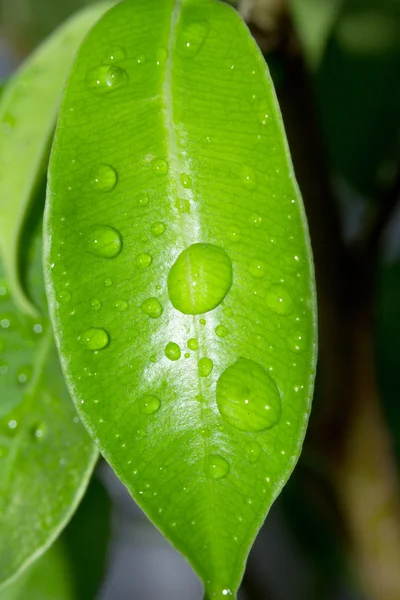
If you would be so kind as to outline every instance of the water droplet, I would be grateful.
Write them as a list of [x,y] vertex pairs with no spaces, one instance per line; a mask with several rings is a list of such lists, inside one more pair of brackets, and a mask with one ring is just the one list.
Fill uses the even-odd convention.
[[18,369],[17,374],[17,381],[20,385],[24,385],[29,382],[32,378],[34,369],[32,365],[26,365]]
[[149,267],[152,262],[152,258],[149,254],[145,253],[140,253],[136,258],[136,264],[138,268],[143,269]]
[[39,323],[35,323],[33,327],[33,332],[38,335],[42,334],[43,330],[43,326]]
[[212,371],[213,369],[213,362],[210,358],[206,357],[204,357],[199,360],[198,364],[198,368],[199,374],[202,377],[208,377]]
[[199,314],[209,312],[220,304],[232,286],[232,262],[226,252],[220,247],[210,244],[197,243],[190,246],[180,254],[170,270],[168,277],[168,291],[171,302],[175,308],[184,314]]
[[247,166],[242,167],[241,175],[241,179],[244,186],[250,190],[251,190],[255,189],[256,185],[256,181],[254,172],[252,168]]
[[269,110],[267,105],[263,103],[262,104],[259,109],[258,117],[260,122],[262,125],[266,125],[268,123],[269,115]]
[[232,317],[233,316],[233,312],[231,307],[225,307],[223,310],[223,314],[228,317]]
[[302,352],[306,350],[307,346],[307,338],[305,334],[298,332],[294,335],[293,342],[293,349],[297,352]]
[[140,193],[135,198],[138,205],[143,207],[148,205],[149,201],[148,195],[144,193]]
[[99,350],[104,348],[108,346],[110,342],[109,336],[106,330],[102,328],[88,328],[82,335],[78,337],[78,341],[80,342],[82,346],[89,350]]
[[45,423],[37,423],[32,426],[31,431],[32,436],[35,442],[42,442],[45,437],[47,431],[47,427]]
[[185,27],[181,35],[178,39],[178,49],[180,53],[193,59],[200,51],[208,34],[209,28],[208,22],[204,20],[199,21],[192,21]]
[[189,214],[190,212],[191,206],[190,208],[190,203],[187,199],[177,198],[175,202],[175,205],[178,210],[182,213]]
[[0,446],[0,460],[4,459],[8,456],[9,452],[9,449],[5,446]]
[[217,382],[216,395],[218,408],[223,418],[231,425],[242,431],[262,431],[277,424],[281,415],[281,398],[276,384],[261,365],[249,359],[239,358],[234,364],[230,366],[222,373]]
[[186,352],[184,355],[185,359],[191,358],[190,357],[190,353]]
[[227,476],[230,470],[229,464],[227,460],[218,454],[214,454],[207,457],[206,462],[206,475],[211,479],[217,480],[223,478]]
[[260,259],[254,259],[250,261],[249,268],[249,274],[256,278],[261,278],[265,275],[267,270],[267,266],[265,262]]
[[151,225],[151,233],[156,237],[158,237],[162,235],[165,231],[166,227],[164,223],[162,222],[156,222]]
[[216,335],[221,338],[225,338],[229,333],[229,331],[224,325],[220,324],[221,325],[216,326],[215,331]]
[[152,319],[156,319],[160,317],[163,311],[163,309],[160,303],[157,298],[152,297],[145,300],[144,301],[141,306],[141,310]]
[[90,302],[91,307],[92,309],[97,311],[98,310],[102,307],[102,303],[97,299],[92,299]]
[[261,448],[259,444],[255,442],[249,442],[245,448],[246,453],[248,457],[249,462],[253,463],[257,462],[261,454]]
[[14,437],[16,435],[18,427],[18,422],[14,419],[10,419],[7,424],[6,435]]
[[116,46],[111,49],[106,55],[103,62],[106,63],[110,63],[114,64],[122,61],[126,59],[126,54],[123,48]]
[[0,300],[4,300],[8,299],[9,296],[8,289],[5,283],[4,283],[0,281]]
[[284,287],[280,286],[275,287],[271,288],[267,295],[266,302],[268,307],[275,312],[282,315],[287,315],[291,313],[293,309],[293,302],[290,294]]
[[156,63],[158,66],[162,66],[166,61],[168,56],[168,52],[166,48],[161,47],[161,48],[158,49],[156,55]]
[[87,77],[87,83],[94,91],[101,93],[106,93],[117,89],[124,86],[128,83],[129,79],[128,73],[121,67],[114,65],[102,65],[102,66],[89,70]]
[[129,307],[129,303],[125,300],[121,299],[114,301],[114,306],[117,310],[121,312],[125,312],[128,308]]
[[111,259],[117,257],[120,253],[122,249],[122,239],[120,233],[113,227],[105,225],[101,225],[94,228],[90,233],[88,238],[87,247],[90,252],[96,256],[103,258]]
[[192,187],[192,180],[190,176],[188,174],[184,173],[182,175],[181,173],[180,179],[182,186],[186,189],[191,189]]
[[7,314],[8,315],[5,314],[0,316],[0,327],[5,330],[9,330],[12,329],[12,316]]
[[155,172],[161,175],[166,174],[168,171],[168,164],[165,160],[157,158],[152,160],[152,167]]
[[188,348],[193,351],[196,351],[198,348],[198,340],[195,338],[190,338],[187,343]]
[[199,321],[202,326],[205,326],[207,322],[206,321],[204,318],[200,318]]
[[234,243],[238,242],[241,240],[241,236],[240,232],[237,228],[233,228],[229,230],[227,234],[230,241]]
[[177,343],[171,342],[170,342],[166,345],[165,350],[165,354],[171,361],[175,361],[179,360],[181,356],[181,352],[180,348]]
[[57,300],[62,304],[66,304],[70,302],[71,298],[71,294],[68,290],[64,289],[62,290],[60,290],[57,294]]
[[195,400],[200,403],[202,403],[204,401],[204,397],[200,394],[195,396]]
[[91,188],[97,191],[102,192],[108,192],[113,190],[117,184],[118,176],[116,170],[111,166],[106,164],[102,164],[95,168],[91,174],[90,183]]
[[250,224],[255,226],[256,227],[260,227],[262,223],[262,217],[258,214],[256,213],[252,213],[250,216],[249,220]]
[[158,397],[154,395],[143,395],[140,399],[140,409],[142,413],[148,416],[155,414],[160,409],[161,403]]
[[141,54],[136,58],[136,62],[140,65],[144,64],[147,60],[147,58],[145,54]]

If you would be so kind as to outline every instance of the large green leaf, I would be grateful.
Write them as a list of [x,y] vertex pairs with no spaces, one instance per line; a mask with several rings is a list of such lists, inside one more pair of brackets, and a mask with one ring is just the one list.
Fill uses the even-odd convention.
[[55,125],[59,104],[60,95],[74,56],[84,36],[89,29],[111,4],[102,3],[83,11],[54,33],[52,37],[36,51],[8,83],[0,101],[0,249],[12,292],[17,306],[24,312],[34,317],[36,313],[21,284],[18,250],[25,213],[34,192],[37,180],[43,173],[47,165],[48,147]]
[[[97,450],[79,421],[64,383],[50,325],[47,318],[34,319],[21,313],[15,306],[0,263],[0,585],[15,576],[49,546],[70,518],[85,489],[97,456]],[[31,251],[24,260],[27,264],[26,278],[30,289],[35,286],[38,305],[44,300],[43,285],[41,273],[41,236],[40,231],[32,237]],[[29,228],[24,233],[25,242],[29,245]],[[29,227],[34,228],[34,222],[30,218]]]
[[75,600],[69,576],[68,565],[63,548],[61,543],[57,542],[45,555],[40,558],[24,573],[15,581],[4,588],[0,591],[0,600]]
[[45,242],[47,290],[65,376],[84,423],[123,482],[158,527],[189,560],[203,580],[210,599],[236,595],[249,548],[267,512],[291,472],[299,455],[309,414],[315,366],[315,299],[312,261],[302,203],[293,173],[279,110],[265,63],[239,16],[227,5],[208,0],[164,1],[132,0],[117,5],[95,26],[80,49],[64,96],[50,164]]

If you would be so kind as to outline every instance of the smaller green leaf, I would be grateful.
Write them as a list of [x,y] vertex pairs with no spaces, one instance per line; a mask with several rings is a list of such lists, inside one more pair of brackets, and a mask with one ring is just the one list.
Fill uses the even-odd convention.
[[56,31],[31,57],[8,83],[1,97],[0,108],[0,250],[15,302],[22,311],[35,317],[36,312],[21,284],[19,269],[18,248],[25,214],[39,177],[46,168],[49,144],[56,121],[60,95],[73,58],[86,33],[111,4],[102,2],[81,12]]
[[[98,455],[97,450],[79,421],[65,386],[48,318],[33,319],[17,310],[0,262],[0,586],[13,578],[48,548],[71,517],[86,487]],[[31,239],[26,276],[27,281],[39,287],[38,299],[43,296],[41,265],[42,238],[39,230]]]

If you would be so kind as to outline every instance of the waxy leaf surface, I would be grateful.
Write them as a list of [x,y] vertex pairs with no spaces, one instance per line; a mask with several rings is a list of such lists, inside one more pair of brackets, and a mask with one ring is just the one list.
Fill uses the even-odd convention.
[[[54,540],[71,517],[85,489],[98,455],[95,446],[80,422],[65,386],[49,320],[45,317],[34,319],[21,313],[16,307],[0,262],[0,585],[15,576],[41,554]],[[42,237],[37,233],[27,260],[27,278],[29,289],[36,288],[35,300],[45,313],[41,255]]]
[[0,247],[3,258],[3,265],[7,273],[16,304],[22,311],[35,316],[35,310],[21,285],[18,247],[26,210],[35,190],[37,180],[46,170],[49,144],[55,126],[61,93],[75,54],[83,38],[89,29],[111,4],[101,3],[83,11],[70,20],[53,34],[23,65],[9,82],[1,95],[0,108]]
[[270,77],[262,57],[241,19],[229,6],[209,0],[127,1],[116,6],[94,27],[80,49],[64,95],[50,163],[45,229],[46,280],[54,328],[66,379],[82,419],[112,466],[150,518],[188,559],[203,580],[208,598],[235,597],[250,546],[268,511],[298,459],[309,414],[315,367],[315,302],[312,260],[302,203],[294,177],[280,115]]

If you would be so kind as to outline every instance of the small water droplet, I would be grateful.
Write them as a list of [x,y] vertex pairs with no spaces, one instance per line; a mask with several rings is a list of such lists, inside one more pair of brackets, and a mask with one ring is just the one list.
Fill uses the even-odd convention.
[[121,312],[125,312],[128,308],[129,307],[129,303],[125,300],[121,299],[114,301],[114,306],[117,310]]
[[209,28],[208,22],[204,20],[197,21],[191,21],[184,29],[181,35],[179,36],[177,45],[178,49],[181,54],[193,59],[200,51],[208,34]]
[[152,160],[152,167],[155,172],[161,175],[168,173],[168,164],[165,160],[158,158]]
[[109,345],[110,341],[109,335],[105,329],[101,328],[88,328],[82,335],[78,337],[78,341],[80,342],[83,347],[89,350],[100,350],[107,347]]
[[230,468],[228,461],[224,458],[218,454],[213,454],[208,456],[206,460],[206,475],[211,479],[217,480],[221,479],[225,477],[229,474]]
[[160,303],[157,298],[152,297],[145,300],[144,301],[141,306],[141,310],[152,319],[156,319],[160,317],[163,311],[163,309]]
[[156,222],[151,225],[151,233],[156,237],[160,237],[165,231],[166,227],[164,223],[162,222]]
[[113,227],[106,225],[100,225],[93,229],[88,236],[87,247],[90,252],[96,256],[103,258],[111,259],[117,257],[120,253],[122,249],[122,238],[119,232]]
[[266,302],[268,307],[275,312],[281,315],[287,315],[291,313],[293,309],[293,303],[292,298],[290,294],[283,286],[277,286],[270,289],[267,295]]
[[107,278],[104,283],[105,283],[106,288],[107,287],[111,287],[113,282],[111,278]]
[[281,415],[281,400],[278,388],[273,380],[261,365],[249,359],[240,358],[222,373],[217,382],[216,395],[218,408],[223,418],[231,425],[242,431],[262,431],[277,424]]
[[143,193],[139,193],[135,198],[136,202],[138,205],[143,207],[148,205],[149,201],[147,194]]
[[204,357],[199,360],[198,364],[198,368],[199,374],[202,377],[208,377],[212,371],[213,369],[213,362],[210,358],[206,357]]
[[149,267],[152,262],[152,258],[149,254],[145,253],[140,253],[136,258],[136,264],[138,268],[143,269]]
[[202,403],[204,401],[204,397],[200,394],[195,396],[195,400],[200,403]]
[[103,164],[96,167],[93,171],[90,178],[90,187],[96,191],[103,192],[107,192],[111,191],[116,187],[118,179],[117,171],[111,166],[106,164]]
[[35,323],[33,327],[33,332],[37,335],[39,335],[43,333],[43,328],[42,324],[38,323]]
[[202,318],[201,319],[200,317],[199,322],[202,326],[205,326],[207,322],[206,319]]
[[241,171],[241,180],[245,187],[251,190],[255,189],[256,185],[256,180],[254,171],[251,167],[245,166],[244,166]]
[[0,300],[4,300],[8,299],[9,296],[8,289],[5,283],[0,281]]
[[231,307],[225,307],[223,310],[223,314],[228,317],[232,317],[233,315],[233,311]]
[[126,54],[123,48],[118,46],[116,46],[111,49],[105,56],[103,62],[107,64],[110,63],[114,64],[122,61],[126,59]]
[[31,433],[33,440],[37,442],[41,442],[43,441],[45,437],[47,432],[47,428],[46,424],[41,422],[41,423],[34,424],[31,429]]
[[186,199],[181,198],[177,198],[175,202],[175,205],[179,212],[186,214],[190,213],[191,206],[190,208],[190,202]]
[[305,334],[298,332],[296,332],[293,338],[293,344],[292,346],[295,352],[302,352],[306,350],[307,346],[307,338]]
[[216,325],[215,331],[216,335],[221,338],[225,338],[229,333],[229,331],[224,325],[220,324],[217,327]]
[[121,67],[114,65],[102,65],[102,66],[92,69],[88,72],[87,79],[87,83],[90,88],[100,93],[106,93],[120,88],[124,86],[128,83],[129,79],[128,73]]
[[32,378],[34,369],[32,365],[26,365],[18,369],[17,374],[17,381],[20,385],[24,385],[28,383]]
[[261,449],[260,445],[256,442],[251,442],[246,445],[245,450],[248,457],[249,462],[253,463],[257,462],[261,454]]
[[140,54],[136,59],[137,64],[142,65],[147,61],[147,58],[145,54]]
[[18,427],[18,422],[14,419],[10,419],[7,424],[6,432],[5,432],[7,436],[12,436],[12,437],[16,435]]
[[102,303],[97,299],[93,299],[90,301],[90,305],[92,309],[93,310],[97,311],[98,310],[102,307]]
[[192,180],[190,176],[188,174],[184,173],[182,175],[181,173],[180,179],[182,186],[186,189],[191,189],[192,187]]
[[158,49],[156,55],[156,63],[159,67],[160,66],[164,65],[166,61],[168,56],[168,52],[166,48],[162,47]]
[[180,359],[181,355],[181,351],[179,345],[173,342],[169,342],[166,346],[165,349],[165,353],[166,357],[172,361],[176,361]]
[[230,241],[234,243],[239,242],[241,239],[241,234],[238,228],[233,228],[229,230],[227,234]]
[[68,290],[64,289],[62,290],[60,290],[57,294],[57,300],[62,304],[66,304],[70,302],[71,298],[71,294]]
[[198,348],[198,340],[195,338],[190,338],[187,343],[188,348],[193,351],[196,351]]
[[232,262],[226,252],[220,247],[210,244],[195,243],[190,246],[180,254],[170,270],[168,277],[168,291],[171,302],[175,308],[184,314],[199,314],[209,312],[219,305],[231,288],[232,282]]
[[265,275],[267,270],[267,266],[265,262],[260,259],[254,259],[250,261],[249,268],[249,274],[256,278],[261,278]]
[[250,216],[249,220],[250,224],[255,226],[256,227],[260,227],[262,223],[262,217],[257,213],[252,213]]
[[139,399],[140,405],[140,409],[142,413],[148,416],[155,414],[160,409],[161,403],[158,397],[154,395],[144,395]]

